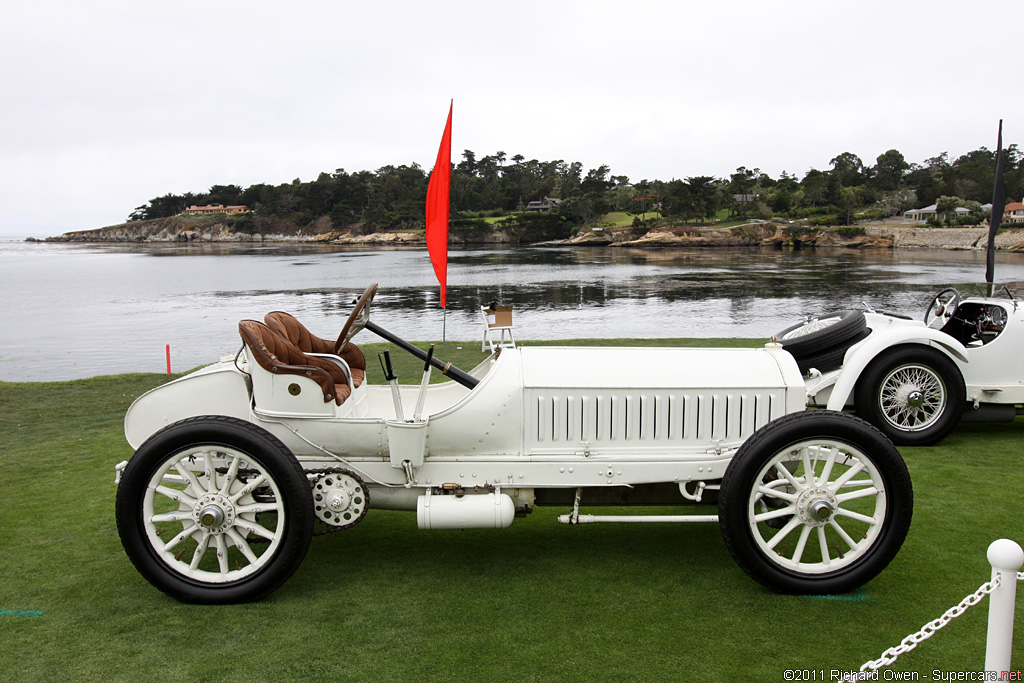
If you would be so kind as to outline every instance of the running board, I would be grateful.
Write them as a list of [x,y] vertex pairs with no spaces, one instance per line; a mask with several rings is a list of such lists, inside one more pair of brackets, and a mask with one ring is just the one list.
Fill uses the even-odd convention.
[[567,514],[558,516],[558,522],[564,524],[614,523],[678,523],[695,522],[716,523],[720,520],[718,515],[625,515],[621,516],[607,515],[577,515]]
[[566,515],[561,515],[557,518],[559,523],[571,525],[597,523],[680,523],[695,522],[716,523],[720,520],[718,515],[588,515],[581,515],[579,511],[583,488],[576,488],[575,497],[572,512]]

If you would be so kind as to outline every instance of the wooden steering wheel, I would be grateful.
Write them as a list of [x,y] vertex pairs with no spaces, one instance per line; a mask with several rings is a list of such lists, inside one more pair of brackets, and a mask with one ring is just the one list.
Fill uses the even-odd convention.
[[378,288],[378,283],[372,283],[361,295],[347,319],[340,333],[335,346],[335,354],[339,355],[352,338],[365,327],[369,320],[370,306]]

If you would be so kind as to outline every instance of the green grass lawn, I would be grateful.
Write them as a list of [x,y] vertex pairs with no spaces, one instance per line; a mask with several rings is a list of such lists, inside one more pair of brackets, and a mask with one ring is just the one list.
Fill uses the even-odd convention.
[[[555,516],[568,510],[541,508],[505,530],[419,531],[412,513],[371,510],[360,526],[314,540],[303,565],[283,587],[259,604],[217,607],[182,605],[154,589],[135,571],[121,548],[114,521],[114,465],[132,454],[122,435],[122,415],[135,396],[167,380],[166,376],[133,374],[68,382],[0,384],[0,681],[265,681],[292,680],[357,681],[782,681],[785,669],[855,669],[946,611],[990,577],[984,551],[992,540],[1005,537],[1024,542],[1024,503],[1019,492],[1024,422],[961,426],[938,447],[902,449],[913,479],[916,499],[913,525],[903,549],[886,571],[856,594],[827,598],[779,596],[753,582],[732,562],[715,525],[558,525]],[[987,601],[896,662],[895,671],[979,670],[984,660]],[[480,355],[478,341],[439,348],[437,355],[469,369]],[[375,345],[365,345],[370,368],[376,367]],[[402,373],[419,373],[423,364],[414,360]],[[1014,645],[1024,643],[1019,626]]]
[[[599,224],[615,228],[620,227],[627,227],[632,225],[636,215],[625,212],[610,212],[598,220]],[[652,211],[647,213],[651,219],[659,215],[656,211]]]
[[[593,221],[592,226],[605,229],[612,229],[632,226],[635,219],[643,216],[639,214],[630,213],[623,211],[614,211],[603,215]],[[728,227],[745,223],[750,219],[730,219],[729,209],[722,209],[716,215],[715,220],[707,225],[717,227]],[[646,212],[645,216],[648,221],[663,217],[657,209],[652,209]],[[488,224],[494,224],[509,217],[507,216],[483,217]],[[676,221],[672,224],[678,227],[694,226],[695,224],[684,224]]]
[[[595,225],[600,227],[611,228],[627,227],[632,225],[635,217],[640,215],[624,212],[611,212],[596,220]],[[748,222],[749,219],[730,219],[728,209],[723,209],[718,212],[714,221],[702,225],[713,227],[730,227]],[[646,217],[649,221],[662,216],[656,209],[646,212]],[[674,219],[671,224],[676,227],[696,227],[696,223],[684,223]]]

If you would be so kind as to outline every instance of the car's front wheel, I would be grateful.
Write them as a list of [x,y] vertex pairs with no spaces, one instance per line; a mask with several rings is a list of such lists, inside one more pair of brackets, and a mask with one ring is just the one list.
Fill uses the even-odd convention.
[[881,354],[869,364],[858,381],[854,396],[856,413],[877,427],[898,445],[915,446],[933,445],[947,436],[959,421],[965,405],[965,389],[961,373],[953,362],[939,351],[920,345],[895,347]]
[[310,544],[314,522],[311,489],[298,461],[276,437],[255,425],[235,418],[211,416],[187,419],[169,426],[149,438],[136,452],[125,469],[116,496],[117,527],[125,552],[140,573],[158,589],[184,602],[213,604],[245,602],[262,598],[280,586],[299,566]]
[[777,592],[803,594],[831,594],[852,591],[873,578],[889,564],[903,543],[911,522],[913,494],[909,474],[897,450],[880,432],[858,418],[829,410],[791,414],[766,425],[745,442],[733,458],[723,478],[719,501],[719,516],[723,539],[737,563],[754,579]]

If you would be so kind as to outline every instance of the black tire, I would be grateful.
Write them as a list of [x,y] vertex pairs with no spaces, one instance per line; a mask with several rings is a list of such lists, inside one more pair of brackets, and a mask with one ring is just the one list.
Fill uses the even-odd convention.
[[863,312],[856,310],[845,310],[822,316],[815,321],[801,323],[789,327],[774,335],[781,345],[795,357],[799,357],[822,352],[839,346],[860,334],[866,328],[866,321]]
[[812,367],[822,372],[826,372],[833,369],[841,367],[847,350],[869,336],[871,332],[870,328],[866,328],[854,337],[833,348],[795,358],[801,372],[806,375]]
[[[890,563],[901,547],[912,521],[913,495],[909,474],[898,451],[879,431],[856,417],[833,411],[812,411],[790,414],[766,425],[749,438],[733,457],[723,477],[719,501],[720,528],[726,545],[738,565],[752,578],[776,592],[798,594],[832,594],[852,591],[874,578]],[[861,497],[839,500],[834,496],[838,490],[869,492]],[[804,472],[809,462],[814,470],[814,482],[808,486]],[[855,467],[864,467],[843,484],[840,477]]]
[[309,547],[315,520],[309,483],[295,456],[271,433],[246,421],[224,416],[203,416],[176,422],[153,435],[138,449],[123,472],[116,499],[116,516],[118,531],[126,554],[141,574],[158,589],[183,602],[209,604],[238,603],[259,600],[281,586],[296,571]]
[[[854,394],[854,402],[856,413],[877,427],[898,445],[915,446],[934,445],[947,436],[958,423],[964,409],[966,392],[962,375],[953,361],[937,350],[918,344],[908,344],[887,349],[869,364],[858,380]],[[916,390],[921,394],[920,398],[910,393]]]

